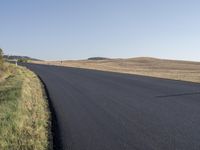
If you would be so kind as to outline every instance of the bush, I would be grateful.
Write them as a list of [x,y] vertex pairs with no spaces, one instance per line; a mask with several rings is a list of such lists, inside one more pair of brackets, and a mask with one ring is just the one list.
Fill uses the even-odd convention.
[[26,63],[28,62],[28,59],[22,58],[17,60],[19,61],[17,62]]

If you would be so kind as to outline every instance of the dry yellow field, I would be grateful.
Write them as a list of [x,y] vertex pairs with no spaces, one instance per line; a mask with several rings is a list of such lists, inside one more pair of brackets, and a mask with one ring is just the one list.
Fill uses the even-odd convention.
[[63,66],[82,68],[92,69],[99,70],[116,72],[132,74],[142,75],[155,77],[171,79],[187,81],[196,82],[200,83],[200,62],[183,61],[171,60],[160,59],[145,57],[138,57],[140,58],[121,59],[117,59],[95,60],[79,60],[57,61],[44,61],[32,62],[34,63]]

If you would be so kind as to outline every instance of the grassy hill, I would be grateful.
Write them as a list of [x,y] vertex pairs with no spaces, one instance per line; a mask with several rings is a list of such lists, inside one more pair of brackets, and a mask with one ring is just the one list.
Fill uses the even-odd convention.
[[41,61],[35,62],[33,63],[38,63],[54,65],[59,65],[71,67],[94,69],[99,70],[116,72],[133,74],[149,76],[163,78],[188,81],[200,83],[200,62],[185,61],[160,59],[147,57],[137,57],[139,58],[120,59],[116,59],[94,60],[80,60],[72,61],[74,60],[66,61],[54,61]]

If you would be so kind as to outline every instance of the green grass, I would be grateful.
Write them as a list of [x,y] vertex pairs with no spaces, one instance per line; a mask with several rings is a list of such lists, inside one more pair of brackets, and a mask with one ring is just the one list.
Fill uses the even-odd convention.
[[13,65],[9,65],[6,72],[7,75],[5,79],[0,82],[0,150],[45,150],[50,148],[49,139],[49,114],[47,101],[45,98],[41,83],[35,74],[28,70],[24,68],[20,67],[16,67]]

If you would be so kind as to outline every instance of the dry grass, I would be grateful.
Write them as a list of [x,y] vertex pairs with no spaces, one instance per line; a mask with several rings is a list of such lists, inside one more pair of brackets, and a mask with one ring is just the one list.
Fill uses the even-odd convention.
[[0,68],[0,83],[4,81],[6,77],[7,78],[9,76],[8,72],[9,74],[9,69],[8,65],[10,64],[6,63],[3,63],[5,64],[1,67]]
[[9,65],[7,72],[8,76],[5,80],[0,83],[0,149],[3,150],[45,150],[49,148],[49,132],[48,134],[49,126],[49,114],[47,102],[44,96],[41,83],[35,74],[28,70],[24,68],[20,67],[16,67],[13,65]]
[[116,72],[133,74],[149,76],[171,79],[187,81],[200,83],[200,62],[181,61],[171,60],[158,59],[145,57],[141,57],[139,58],[123,59],[93,60],[89,60],[67,61],[63,61],[62,63],[59,61],[48,61],[32,62],[35,63],[54,65],[58,65],[72,67],[84,68],[100,70],[107,71],[111,71]]

